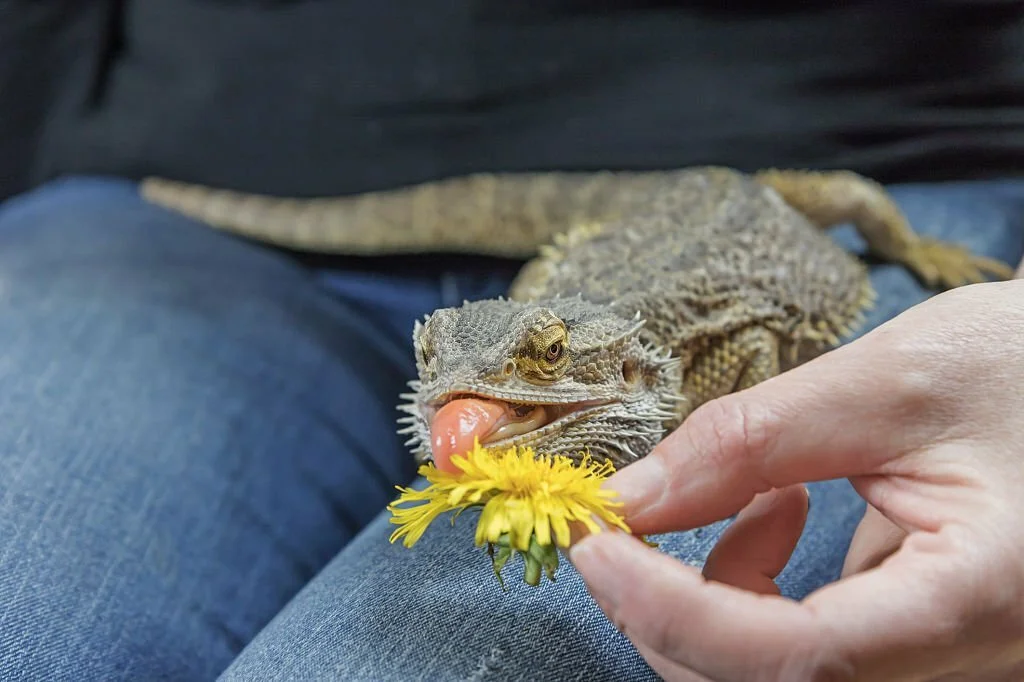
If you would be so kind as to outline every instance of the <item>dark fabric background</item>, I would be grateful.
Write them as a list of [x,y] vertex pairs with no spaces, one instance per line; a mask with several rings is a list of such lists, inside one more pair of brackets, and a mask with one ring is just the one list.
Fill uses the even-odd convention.
[[667,167],[719,162],[747,169],[765,166],[849,167],[885,180],[924,180],[1018,174],[1024,162],[1024,2],[660,2],[637,0],[0,0],[0,198],[61,173],[101,173],[135,177],[149,173],[272,194],[315,195],[363,191],[474,171]]

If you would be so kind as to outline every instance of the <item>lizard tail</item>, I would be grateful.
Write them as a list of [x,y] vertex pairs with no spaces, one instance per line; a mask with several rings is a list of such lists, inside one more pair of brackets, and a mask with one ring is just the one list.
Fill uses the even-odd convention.
[[475,174],[393,189],[346,196],[309,198],[281,198],[207,187],[156,177],[145,178],[139,188],[143,199],[225,231],[294,250],[351,255],[375,255],[426,252],[456,252],[529,259],[557,235],[573,225],[607,218],[640,188],[663,173],[650,172],[627,174],[597,171],[593,173]]

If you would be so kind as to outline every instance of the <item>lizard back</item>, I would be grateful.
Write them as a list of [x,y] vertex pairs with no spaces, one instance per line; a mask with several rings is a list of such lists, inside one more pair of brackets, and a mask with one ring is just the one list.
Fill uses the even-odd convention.
[[789,345],[799,346],[802,340],[820,341],[848,333],[874,297],[864,265],[772,190],[749,176],[724,168],[701,168],[678,174],[659,189],[652,188],[645,206],[627,217],[576,227],[525,267],[511,289],[513,298],[532,300],[579,295],[592,302],[612,305],[626,316],[639,312],[647,321],[653,341],[678,348],[692,340],[712,338],[755,323],[777,330]]

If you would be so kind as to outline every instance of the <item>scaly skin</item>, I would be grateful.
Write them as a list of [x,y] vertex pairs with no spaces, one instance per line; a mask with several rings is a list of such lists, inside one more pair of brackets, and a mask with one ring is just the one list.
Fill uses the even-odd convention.
[[485,442],[490,448],[527,442],[539,451],[577,456],[583,448],[619,467],[645,455],[702,402],[756,384],[828,350],[859,325],[874,296],[864,265],[833,242],[821,228],[852,221],[875,254],[909,269],[926,283],[940,289],[1012,275],[1012,268],[954,245],[917,236],[883,187],[854,173],[768,170],[752,175],[710,166],[669,172],[473,176],[367,195],[317,200],[282,200],[219,192],[152,179],[142,186],[145,197],[225,230],[293,248],[339,253],[462,252],[532,257],[513,284],[509,299],[474,302],[432,313],[413,333],[419,375],[400,410],[416,458],[430,460],[429,420],[452,398],[472,396],[522,406],[536,428],[506,439]]

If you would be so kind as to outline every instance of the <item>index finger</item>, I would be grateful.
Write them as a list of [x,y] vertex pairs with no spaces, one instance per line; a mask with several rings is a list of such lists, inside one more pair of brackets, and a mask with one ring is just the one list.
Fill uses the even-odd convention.
[[888,461],[928,441],[934,428],[931,379],[897,345],[887,343],[892,333],[883,326],[859,340],[748,389],[712,401],[698,408],[649,455],[617,472],[607,483],[620,494],[630,526],[638,533],[658,533],[705,525],[739,511],[758,493],[795,484],[873,473]]

